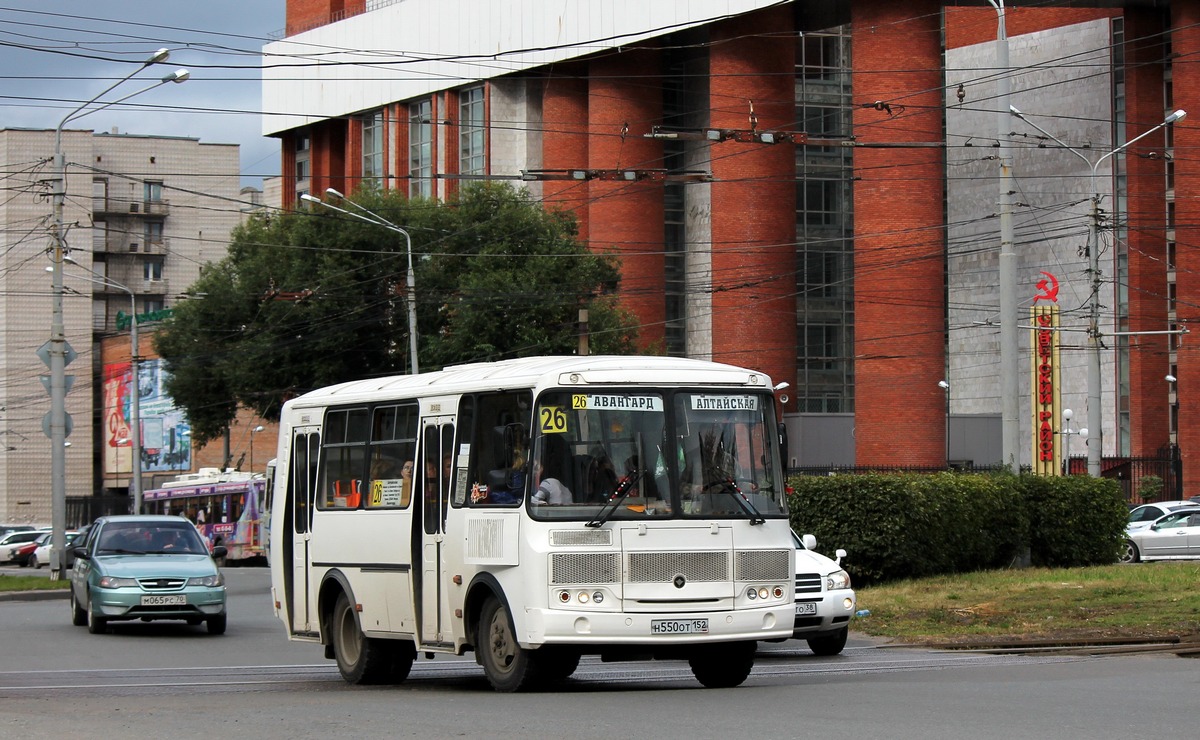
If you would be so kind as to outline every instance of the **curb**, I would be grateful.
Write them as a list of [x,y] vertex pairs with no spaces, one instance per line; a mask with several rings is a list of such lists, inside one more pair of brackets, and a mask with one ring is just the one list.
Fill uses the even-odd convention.
[[48,589],[25,591],[18,591],[0,592],[0,602],[17,601],[37,601],[50,600],[69,597],[70,591],[69,587],[64,589]]

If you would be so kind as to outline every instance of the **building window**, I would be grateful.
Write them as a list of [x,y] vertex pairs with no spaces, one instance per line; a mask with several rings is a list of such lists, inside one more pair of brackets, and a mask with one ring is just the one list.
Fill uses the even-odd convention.
[[481,85],[461,90],[459,98],[459,149],[460,153],[459,170],[460,174],[485,175],[486,159],[486,132],[484,116],[484,89]]
[[163,261],[160,259],[150,259],[143,262],[144,274],[143,276],[146,281],[162,281]]
[[142,300],[142,313],[145,314],[156,312],[164,310],[164,302],[160,299],[152,299],[148,298]]
[[370,183],[377,186],[382,184],[384,147],[384,119],[382,111],[377,111],[362,118],[362,175],[364,184]]
[[160,221],[147,221],[144,225],[144,239],[147,244],[163,244],[163,232],[164,224]]
[[157,203],[162,201],[162,197],[163,183],[159,181],[144,181],[144,201],[147,203]]
[[308,191],[311,174],[311,152],[310,135],[306,132],[297,132],[295,139],[295,165],[296,187],[297,194]]
[[409,197],[432,198],[433,150],[432,125],[432,101],[428,99],[409,105]]

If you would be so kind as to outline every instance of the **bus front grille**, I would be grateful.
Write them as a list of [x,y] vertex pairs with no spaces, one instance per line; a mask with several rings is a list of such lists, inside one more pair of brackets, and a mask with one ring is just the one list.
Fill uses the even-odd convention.
[[613,584],[620,581],[620,558],[618,553],[556,553],[551,555],[551,564],[550,583],[554,585]]
[[789,552],[785,550],[740,550],[735,553],[735,580],[742,581],[787,581],[792,579],[793,575],[790,571],[789,564]]
[[713,582],[729,580],[728,552],[674,552],[652,553],[635,552],[629,554],[629,582],[634,583],[669,583],[678,575],[683,575],[688,581],[699,582]]

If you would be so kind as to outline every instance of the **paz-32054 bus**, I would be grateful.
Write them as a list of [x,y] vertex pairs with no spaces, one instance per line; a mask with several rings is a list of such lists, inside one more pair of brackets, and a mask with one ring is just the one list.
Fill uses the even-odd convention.
[[355,381],[314,391],[287,402],[282,410],[270,537],[274,607],[292,639],[320,643],[351,683],[397,682],[406,678],[417,655],[474,653],[494,689],[508,692],[567,678],[585,653],[611,659],[686,658],[699,681],[709,687],[737,686],[750,674],[757,642],[792,636],[794,555],[786,509],[775,401],[769,377],[751,370],[687,359],[595,356],[533,358],[459,366],[426,374]]

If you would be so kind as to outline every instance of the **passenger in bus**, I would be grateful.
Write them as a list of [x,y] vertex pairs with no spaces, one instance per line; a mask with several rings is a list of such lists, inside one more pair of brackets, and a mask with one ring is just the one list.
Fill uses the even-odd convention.
[[587,472],[587,488],[586,503],[600,503],[607,500],[616,489],[618,482],[614,464],[603,446],[595,443],[589,451],[590,459]]
[[547,461],[551,467],[547,470],[540,460],[534,463],[535,480],[540,480],[534,493],[531,498],[533,502],[541,504],[573,504],[573,496],[570,490],[561,482],[558,471],[554,470],[556,457],[550,456]]
[[402,499],[403,505],[407,505],[407,503],[411,498],[414,470],[414,460],[406,460],[401,468],[402,490]]

